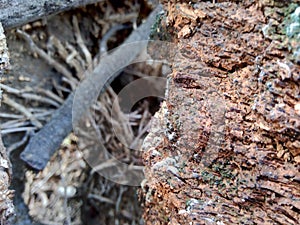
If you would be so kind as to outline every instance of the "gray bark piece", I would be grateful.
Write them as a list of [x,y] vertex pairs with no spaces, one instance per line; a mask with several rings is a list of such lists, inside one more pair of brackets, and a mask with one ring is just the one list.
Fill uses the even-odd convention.
[[4,28],[13,28],[42,18],[49,15],[54,14],[74,8],[102,1],[100,0],[0,0],[0,20]]

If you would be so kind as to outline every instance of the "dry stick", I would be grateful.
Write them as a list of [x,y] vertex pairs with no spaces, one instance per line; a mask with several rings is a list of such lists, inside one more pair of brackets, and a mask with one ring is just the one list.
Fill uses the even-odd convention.
[[[56,47],[58,51],[58,53],[69,65],[75,69],[77,77],[78,76],[79,73],[79,76],[83,74],[83,69],[81,66],[79,61],[73,58],[78,55],[78,52],[74,49],[71,50],[71,53],[67,50],[60,40],[55,37],[56,36],[51,36],[50,39],[50,41],[54,47]],[[81,77],[78,77],[79,78],[81,79]]]
[[48,97],[53,99],[57,102],[61,104],[63,104],[64,100],[57,95],[50,91],[45,89],[38,88],[37,91],[37,92],[47,95]]
[[16,127],[18,128],[13,128],[9,129],[1,130],[1,134],[4,134],[2,135],[6,134],[20,132],[25,132],[29,131],[34,130],[37,128],[35,127]]
[[68,78],[71,83],[70,83],[73,90],[75,89],[77,83],[78,83],[76,79],[73,76],[71,72],[70,72],[63,66],[56,61],[43,50],[38,47],[34,42],[30,36],[30,35],[23,31],[18,29],[17,32],[17,34],[25,40],[28,44],[31,50],[31,51],[35,52],[42,58],[50,65],[54,67],[58,72],[62,74],[67,78]]
[[22,119],[23,117],[23,116],[18,114],[4,113],[0,113],[0,118],[4,118],[17,119]]
[[[63,140],[72,130],[72,112],[74,93],[71,93],[64,103],[56,112],[51,119],[35,136],[30,139],[29,143],[21,154],[21,159],[35,169],[42,170],[55,152],[59,147]],[[106,56],[107,60],[101,60],[90,76],[96,78],[95,82],[100,82],[105,83],[114,71],[111,67],[111,63],[115,62],[121,58],[128,63],[128,64],[134,60],[138,53],[144,49],[136,49],[132,50],[127,48],[123,48],[123,44],[119,49],[108,56]],[[161,6],[159,6],[150,15],[146,22],[133,32],[127,39],[125,43],[128,43],[136,41],[147,40],[150,34],[151,28],[155,21],[157,15],[161,10]],[[83,113],[84,114],[86,109],[93,103],[87,96],[83,96],[81,101]],[[84,90],[87,88],[93,89],[89,86],[89,82],[82,82],[78,87]],[[102,77],[97,76],[97,74],[102,74]],[[86,94],[88,94],[89,89],[87,89]],[[135,56],[132,52],[136,52]],[[74,118],[75,120],[82,118]],[[113,76],[116,77],[117,73]],[[105,73],[102,71],[108,71]]]
[[106,197],[101,196],[103,195],[90,194],[92,193],[88,194],[88,199],[93,199],[97,200],[102,203],[104,202],[105,203],[113,204],[114,206],[115,202],[110,199]]
[[39,95],[28,93],[23,93],[22,92],[21,97],[29,100],[34,100],[39,102],[46,103],[53,106],[57,108],[61,105],[60,104],[50,99]]
[[92,65],[92,57],[89,50],[87,49],[86,45],[85,45],[80,32],[78,21],[76,16],[74,14],[73,19],[73,26],[75,30],[75,35],[77,43],[81,49],[84,55],[88,66],[91,65]]
[[4,123],[1,126],[2,131],[4,131],[6,129],[16,128],[23,127],[30,125],[30,122],[28,121],[12,120],[9,121]]
[[26,143],[30,136],[33,131],[34,130],[27,130],[25,134],[21,140],[17,142],[16,142],[8,147],[7,148],[7,152],[9,156],[10,156],[13,151],[18,148],[22,146]]
[[34,115],[30,112],[22,105],[10,99],[5,95],[3,97],[3,103],[4,103],[17,110],[24,114],[32,123],[34,125],[39,128],[43,127],[42,126],[42,124],[36,119]]
[[[0,88],[4,90],[8,93],[14,94],[25,99],[33,100],[46,103],[56,107],[57,109],[60,105],[60,104],[53,100],[42,96],[31,93],[26,93],[26,91],[16,89],[3,84],[0,84]],[[58,100],[56,95],[52,93],[53,94],[51,94],[45,90],[41,91],[39,91],[46,94],[50,97],[55,98],[53,99]],[[62,103],[61,100],[60,103]]]

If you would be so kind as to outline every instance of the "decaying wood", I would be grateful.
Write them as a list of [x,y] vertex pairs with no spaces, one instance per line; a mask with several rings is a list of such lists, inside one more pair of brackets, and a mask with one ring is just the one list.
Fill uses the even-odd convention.
[[[63,139],[69,134],[72,129],[72,117],[73,115],[73,121],[77,122],[80,118],[74,118],[74,114],[72,115],[72,109],[81,111],[75,114],[78,115],[84,115],[93,102],[91,98],[94,92],[93,88],[95,83],[104,85],[107,82],[112,81],[111,75],[115,68],[121,68],[132,62],[143,49],[146,46],[142,43],[138,49],[135,45],[135,49],[130,48],[126,44],[143,40],[147,40],[151,31],[151,27],[154,23],[156,19],[156,15],[161,11],[161,7],[159,6],[152,12],[146,22],[141,25],[140,27],[133,31],[131,35],[127,39],[124,44],[111,54],[107,56],[103,57],[92,73],[88,77],[85,81],[81,83],[77,89],[77,93],[81,93],[75,100],[81,102],[75,102],[78,108],[74,109],[73,105],[74,97],[72,93],[53,117],[48,124],[43,127],[35,136],[30,139],[29,143],[21,154],[21,158],[32,167],[38,170],[42,170],[46,165],[50,158],[59,147]],[[114,78],[118,74],[114,74]]]
[[[173,65],[173,72],[170,76],[166,100],[155,117],[150,133],[143,144],[146,180],[143,184],[144,210],[145,224],[167,225],[193,224],[299,224],[300,218],[300,106],[299,92],[300,70],[300,42],[299,31],[300,11],[299,1],[252,0],[240,1],[218,1],[214,4],[209,1],[173,1],[163,1],[167,13],[163,28],[169,31],[167,35],[175,40],[181,54]],[[211,142],[211,138],[218,132],[224,136]],[[223,101],[219,102],[209,98],[216,96]],[[215,154],[210,154],[209,149],[213,149]],[[217,128],[212,127],[219,123]]]
[[102,1],[100,0],[59,0],[61,1],[53,0],[22,0],[24,1],[16,0],[0,0],[0,20],[2,23],[4,28],[11,28],[19,26],[45,17],[49,15],[58,13],[64,11],[94,3]]
[[[14,206],[13,203],[13,199],[14,191],[9,189],[11,181],[11,177],[12,173],[10,160],[9,159],[5,148],[2,141],[1,132],[0,135],[0,224],[9,224],[7,221],[11,216],[15,214]],[[3,70],[7,68],[9,64],[9,58],[6,40],[3,29],[0,22],[0,78],[1,78]]]
[[6,37],[4,33],[4,30],[0,21],[0,68],[1,72],[0,76],[2,74],[2,70],[7,69],[9,65],[9,55],[6,41]]
[[8,224],[6,221],[12,216],[16,213],[14,208],[13,201],[14,192],[13,190],[9,190],[9,188],[11,181],[11,164],[7,155],[6,149],[5,148],[3,144],[1,134],[0,135],[0,197],[0,220],[1,220],[0,224]]

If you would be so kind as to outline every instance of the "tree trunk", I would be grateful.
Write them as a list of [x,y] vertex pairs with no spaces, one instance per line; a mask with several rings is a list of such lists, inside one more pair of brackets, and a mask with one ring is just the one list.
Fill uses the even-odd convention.
[[25,24],[32,21],[40,19],[46,16],[82,6],[83,6],[101,1],[102,0],[42,0],[0,0],[0,20],[4,28],[11,28]]
[[162,18],[161,30],[166,30],[167,34],[177,46],[179,51],[172,66],[166,99],[160,110],[154,117],[152,127],[143,145],[146,179],[142,187],[142,193],[145,210],[144,214],[145,224],[300,224],[300,103],[299,99],[300,63],[300,7],[298,1],[247,0],[245,1],[218,1],[217,3],[197,1],[165,1],[166,16]]
[[[0,132],[0,218],[1,224],[10,224],[6,221],[15,213],[14,209],[13,200],[14,191],[8,189],[11,182],[11,174],[12,176],[11,168],[11,164],[9,159],[5,148],[2,141],[2,137]],[[2,79],[3,70],[7,69],[9,65],[9,56],[6,41],[6,37],[2,26],[0,22],[0,79]],[[0,106],[1,104],[1,97],[0,99]],[[0,94],[1,96],[1,89]]]

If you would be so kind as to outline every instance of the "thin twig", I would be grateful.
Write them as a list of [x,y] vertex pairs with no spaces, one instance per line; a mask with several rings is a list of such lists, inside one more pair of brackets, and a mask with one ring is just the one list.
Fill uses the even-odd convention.
[[142,136],[146,133],[149,128],[151,124],[150,122],[140,131],[139,131],[138,135],[135,137],[130,146],[131,149],[136,149],[138,146],[137,145],[139,141],[140,141]]
[[67,184],[64,176],[62,175],[61,174],[61,179],[63,186],[64,190],[64,194],[63,199],[64,197],[63,204],[63,205],[66,217],[65,221],[67,225],[71,225],[71,219],[69,210],[68,205],[67,190]]
[[0,88],[4,90],[8,93],[19,95],[21,92],[20,90],[10,87],[4,84],[0,83]]
[[46,103],[53,106],[57,108],[61,105],[55,101],[53,101],[53,100],[39,95],[28,93],[23,93],[22,92],[21,97],[26,99],[33,100],[40,102]]
[[77,17],[74,15],[72,20],[75,31],[75,34],[76,40],[84,55],[85,55],[86,61],[88,66],[92,65],[92,57],[89,50],[88,49],[84,43],[83,39],[82,38],[78,23]]
[[3,135],[11,133],[24,132],[24,131],[28,132],[26,131],[36,130],[36,127],[17,127],[19,128],[15,128],[9,129],[1,130],[1,134]]
[[8,121],[4,123],[1,125],[1,129],[9,129],[13,128],[24,127],[30,125],[30,121],[25,121],[15,120],[12,120]]
[[[118,123],[115,125],[120,125],[120,131],[123,131],[123,135],[117,137],[123,139],[123,143],[129,145],[132,141],[134,137],[133,131],[131,126],[130,126],[128,117],[126,117],[122,111],[118,102],[118,99],[116,94],[110,86],[107,90],[115,101],[117,103],[113,104],[113,106],[112,111],[117,119],[118,119]],[[115,126],[114,126],[115,128],[117,127]],[[125,140],[124,138],[125,136]]]
[[122,186],[121,184],[119,191],[119,194],[117,199],[115,209],[117,213],[119,213],[120,207],[120,205],[122,198],[124,192],[127,191],[128,188],[126,186]]
[[[46,103],[53,106],[57,108],[61,105],[51,99],[38,95],[31,93],[25,93],[31,91],[29,90],[19,90],[15,88],[10,87],[4,84],[0,84],[0,88],[1,88],[7,92],[7,93],[14,94],[18,96],[26,99],[33,100]],[[63,101],[63,100],[59,98],[59,97],[52,93],[52,94],[48,91],[39,89],[39,91],[44,93],[56,100],[58,100],[61,104]]]
[[41,128],[43,125],[36,119],[34,115],[30,112],[22,105],[16,102],[11,99],[10,99],[5,95],[3,95],[3,103],[4,103],[15,109],[25,115],[32,123],[34,125],[38,128]]
[[59,97],[63,98],[63,96],[64,96],[62,92],[71,93],[71,90],[58,84],[55,80],[56,79],[52,79],[52,83],[59,96]]
[[90,194],[92,193],[88,194],[88,198],[90,199],[94,199],[100,201],[101,203],[106,202],[104,203],[115,204],[114,201],[113,201],[110,199],[97,194],[98,195],[94,194]]
[[51,91],[39,88],[40,89],[37,89],[38,92],[43,94],[53,99],[57,102],[61,104],[65,101],[60,97],[52,92]]
[[16,142],[8,147],[7,150],[9,156],[15,149],[16,149],[20,147],[26,143],[31,134],[32,134],[33,130],[27,130],[25,134],[21,140],[17,142]]
[[121,24],[118,24],[109,29],[109,31],[104,35],[103,36],[99,43],[99,52],[100,56],[105,55],[103,54],[107,53],[107,43],[110,38],[118,31],[123,29],[130,28],[130,26]]
[[66,77],[62,77],[62,81],[65,82],[70,85],[72,90],[75,90],[73,89],[77,86],[73,84],[75,83],[74,82]]
[[[82,57],[78,52],[76,48],[71,44],[67,42],[66,43],[66,47],[71,53],[66,60],[67,64],[69,61],[73,60],[74,56],[75,57],[79,64],[81,65],[78,65],[82,68],[86,68],[86,60],[83,58]],[[83,74],[77,74],[77,77],[83,76]]]
[[20,119],[24,117],[21,115],[16,114],[4,113],[0,113],[0,117],[3,118],[18,119]]
[[[141,119],[139,125],[138,133],[142,133],[144,132],[144,128],[149,126],[149,116],[146,116],[150,114],[148,110],[149,109],[145,109],[144,111]],[[147,119],[148,117],[148,121],[147,123]]]
[[34,42],[30,36],[30,35],[23,31],[19,29],[17,30],[17,34],[25,40],[28,44],[31,50],[31,51],[35,52],[42,58],[50,65],[54,67],[54,68],[68,79],[73,90],[74,90],[78,82],[68,70],[63,66],[56,61],[43,50],[38,47]]
[[38,95],[31,93],[25,93],[29,91],[27,90],[18,90],[16,89],[3,84],[0,84],[0,88],[1,88],[7,92],[8,93],[14,94],[25,99],[34,100],[41,102],[43,102],[51,105],[56,107],[57,108],[61,105],[51,99]]
[[54,36],[52,36],[51,35],[50,40],[52,43],[57,49],[59,54],[63,59],[66,63],[68,63],[71,67],[75,68],[77,77],[81,78],[80,77],[79,74],[83,74],[83,69],[79,62],[74,57],[80,54],[74,49],[73,48],[70,54],[67,49],[65,47],[61,42],[61,41]]
[[48,110],[48,111],[37,113],[34,114],[34,116],[40,120],[47,120],[46,116],[49,116],[53,114],[54,110]]

